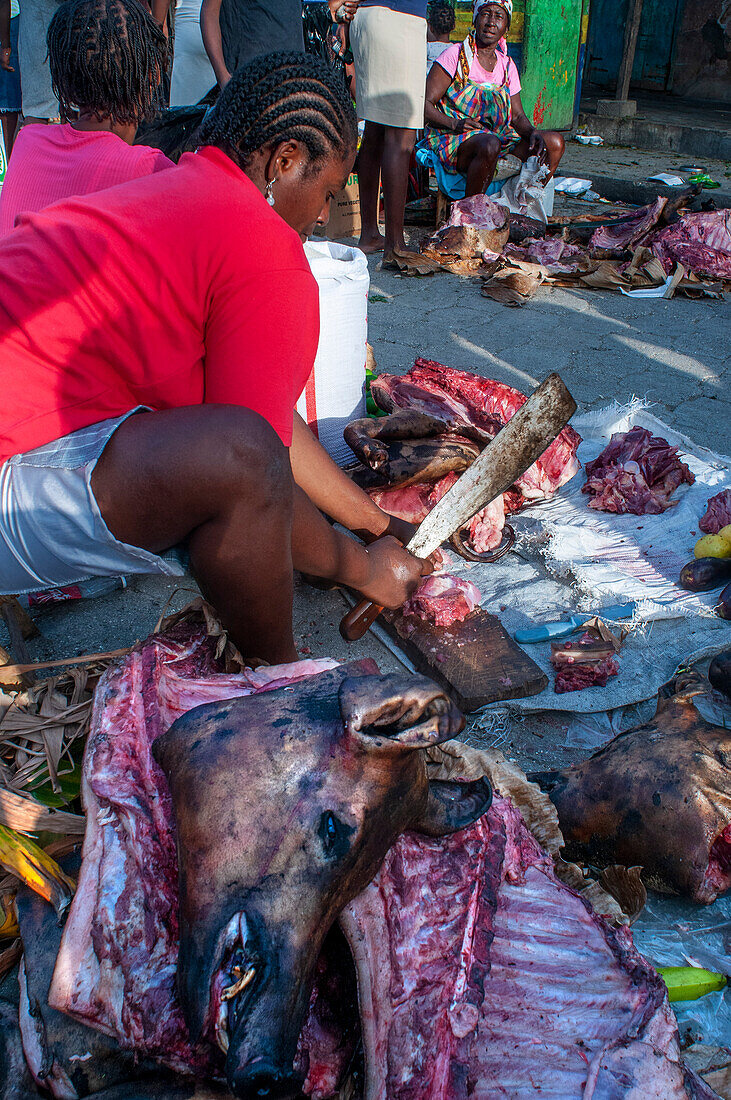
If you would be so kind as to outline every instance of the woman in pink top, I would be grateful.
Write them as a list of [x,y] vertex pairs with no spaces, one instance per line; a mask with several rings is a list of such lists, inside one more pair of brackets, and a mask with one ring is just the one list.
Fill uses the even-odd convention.
[[59,125],[28,125],[19,132],[0,197],[0,237],[11,231],[20,215],[36,212],[61,199],[88,194],[171,167],[172,162],[157,149],[132,145],[139,122],[155,113],[161,79],[168,66],[168,42],[160,27],[138,0],[65,0],[55,13],[48,31],[49,60],[54,89],[60,103],[62,117],[73,118],[78,110],[76,121]]
[[463,43],[451,46],[440,55],[431,68],[427,81],[425,110],[427,142],[446,170],[466,175],[466,196],[482,193],[491,182],[499,156],[509,152],[523,160],[534,154],[549,166],[552,176],[564,152],[564,140],[559,132],[536,130],[525,113],[520,96],[521,84],[515,64],[508,56],[505,38],[512,14],[513,0],[474,0],[474,30]]

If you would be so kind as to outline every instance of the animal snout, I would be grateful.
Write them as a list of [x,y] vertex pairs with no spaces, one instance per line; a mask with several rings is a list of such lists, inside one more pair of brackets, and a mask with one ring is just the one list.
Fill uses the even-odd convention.
[[297,1100],[302,1094],[302,1079],[291,1071],[285,1071],[274,1066],[261,1063],[255,1066],[237,1073],[229,1083],[234,1095],[245,1100]]

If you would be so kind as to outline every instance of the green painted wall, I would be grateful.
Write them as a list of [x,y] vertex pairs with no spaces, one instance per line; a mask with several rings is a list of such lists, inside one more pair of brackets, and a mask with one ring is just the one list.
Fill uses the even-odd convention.
[[536,126],[546,129],[568,129],[572,126],[582,17],[582,0],[526,0],[525,20],[523,41],[522,96],[524,107]]

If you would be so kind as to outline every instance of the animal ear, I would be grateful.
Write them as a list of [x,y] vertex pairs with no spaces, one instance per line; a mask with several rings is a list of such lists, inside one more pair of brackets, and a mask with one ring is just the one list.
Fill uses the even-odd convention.
[[487,812],[492,802],[492,786],[485,776],[477,780],[463,783],[450,781],[430,780],[428,800],[421,820],[413,826],[416,831],[435,837],[446,836],[472,824]]
[[420,676],[406,677],[400,673],[387,675],[348,678],[342,683],[339,696],[341,713],[346,731],[360,739],[369,750],[393,746],[411,749],[419,749],[438,744],[455,736],[464,727],[464,718],[445,693],[429,680]]

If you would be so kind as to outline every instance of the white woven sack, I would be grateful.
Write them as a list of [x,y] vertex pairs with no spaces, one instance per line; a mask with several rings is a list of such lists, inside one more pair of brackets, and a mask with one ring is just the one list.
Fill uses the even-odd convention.
[[320,338],[314,367],[296,407],[332,458],[341,466],[353,460],[354,456],[343,440],[343,429],[351,419],[365,416],[365,375],[367,328],[367,308],[370,280],[366,256],[359,249],[326,240],[309,240],[303,247],[319,287],[320,311]]

